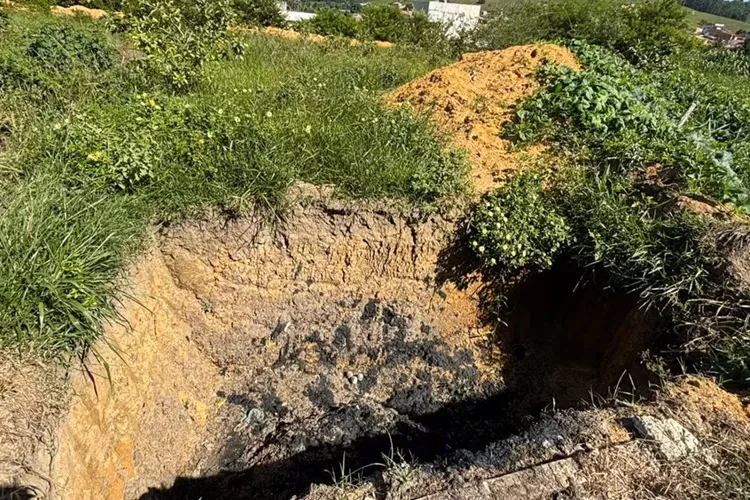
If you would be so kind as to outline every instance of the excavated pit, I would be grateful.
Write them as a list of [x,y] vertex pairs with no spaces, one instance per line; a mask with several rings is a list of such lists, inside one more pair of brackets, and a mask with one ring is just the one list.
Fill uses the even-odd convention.
[[122,303],[123,322],[107,329],[109,343],[74,381],[75,397],[62,426],[53,471],[56,498],[83,500],[98,498],[153,499],[185,498],[284,499],[304,494],[312,484],[332,482],[330,471],[351,470],[379,462],[392,446],[407,451],[419,462],[430,462],[457,450],[479,450],[528,424],[524,416],[548,404],[569,405],[615,384],[646,343],[652,326],[627,299],[599,294],[593,285],[577,286],[580,274],[566,267],[527,281],[510,296],[505,325],[491,314],[491,285],[455,262],[471,263],[455,246],[456,223],[434,216],[421,221],[395,211],[330,204],[295,209],[283,224],[215,219],[192,222],[165,230],[157,247],[133,269],[131,298]]

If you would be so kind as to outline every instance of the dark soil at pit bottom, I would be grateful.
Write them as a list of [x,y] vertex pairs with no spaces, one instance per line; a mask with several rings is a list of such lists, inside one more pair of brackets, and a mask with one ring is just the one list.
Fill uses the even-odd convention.
[[[223,437],[210,474],[200,478],[179,478],[170,489],[154,489],[140,499],[285,499],[304,494],[312,484],[329,483],[343,471],[366,475],[376,472],[384,454],[397,450],[419,463],[447,460],[459,450],[477,451],[532,424],[534,415],[544,406],[568,407],[588,398],[591,392],[605,393],[627,372],[645,375],[635,360],[660,322],[635,307],[635,301],[580,282],[580,271],[563,266],[522,283],[509,298],[505,325],[498,327],[494,340],[513,355],[502,364],[503,383],[492,383],[482,377],[476,358],[489,355],[491,345],[486,352],[458,349],[441,341],[430,322],[401,304],[384,302],[376,298],[341,300],[323,306],[325,319],[304,323],[288,316],[278,322],[254,348],[262,350],[264,342],[280,346],[270,369],[257,369],[250,374],[226,365],[227,389],[218,395],[226,400],[226,420],[216,429]],[[341,370],[340,366],[367,366],[363,371]]]

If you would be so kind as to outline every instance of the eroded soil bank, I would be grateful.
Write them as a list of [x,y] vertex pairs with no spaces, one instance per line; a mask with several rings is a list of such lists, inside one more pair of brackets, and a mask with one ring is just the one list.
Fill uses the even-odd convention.
[[[62,425],[53,471],[57,499],[225,498],[229,491],[238,498],[288,498],[306,493],[312,483],[329,483],[342,465],[349,471],[377,462],[394,446],[425,463],[461,449],[477,451],[528,424],[523,415],[545,405],[577,404],[590,390],[605,391],[628,365],[641,345],[622,350],[617,342],[643,320],[614,297],[600,296],[559,274],[510,298],[513,312],[504,326],[493,314],[492,292],[454,242],[456,222],[434,216],[419,220],[393,209],[328,202],[295,209],[284,223],[215,219],[191,222],[163,231],[158,247],[134,267],[132,297],[122,304],[124,321],[107,329],[108,346],[98,347],[99,360],[89,359],[89,370],[75,377],[72,406]],[[596,300],[616,304],[598,311]]]
[[157,249],[135,267],[133,298],[123,305],[124,322],[107,332],[115,350],[100,349],[112,379],[109,384],[104,366],[94,367],[96,387],[83,374],[74,385],[77,395],[63,427],[55,472],[61,498],[138,498],[152,488],[170,486],[176,477],[259,468],[252,484],[265,490],[269,499],[301,494],[314,478],[324,479],[350,443],[372,436],[383,436],[403,425],[422,431],[412,417],[430,414],[450,403],[486,398],[501,391],[503,384],[487,340],[492,326],[482,320],[474,294],[478,284],[461,291],[450,283],[436,284],[438,262],[454,225],[437,217],[418,222],[394,213],[350,209],[343,206],[299,209],[278,227],[254,221],[198,221],[166,231]]

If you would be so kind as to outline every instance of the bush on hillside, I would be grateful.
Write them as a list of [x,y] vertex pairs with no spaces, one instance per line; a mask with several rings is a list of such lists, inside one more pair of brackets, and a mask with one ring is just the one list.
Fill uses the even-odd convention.
[[29,63],[22,57],[11,54],[10,55],[0,54],[0,91],[6,91],[12,88],[34,87],[46,84],[48,83],[39,70]]
[[366,40],[377,40],[408,45],[416,46],[426,50],[431,54],[441,57],[454,57],[465,51],[466,43],[462,36],[454,37],[447,37],[447,26],[441,23],[432,21],[423,13],[417,12],[412,15],[404,15],[397,7],[383,4],[367,6],[362,12],[362,19],[359,25],[359,36]]
[[76,65],[86,66],[95,70],[100,70],[110,67],[114,61],[114,51],[99,34],[89,30],[62,25],[45,25],[36,34],[32,36],[33,40],[27,48],[27,55],[37,60],[45,67],[60,70]]
[[549,268],[557,256],[570,242],[570,229],[566,221],[556,210],[552,202],[542,189],[542,179],[535,174],[523,173],[515,176],[499,189],[486,195],[477,205],[471,219],[470,235],[472,248],[484,265],[493,267],[500,266],[511,271],[526,267],[541,269]]
[[541,40],[578,39],[615,50],[635,63],[656,63],[679,49],[695,46],[687,28],[685,11],[673,0],[637,0],[633,2],[621,0],[601,0],[594,2],[587,0],[552,0],[545,2],[525,0],[491,16],[480,27],[476,36],[480,47],[490,49],[499,49]]
[[137,48],[145,54],[145,58],[137,62],[144,67],[145,73],[150,79],[155,75],[175,89],[185,89],[194,85],[202,76],[206,64],[219,58],[229,56],[242,48],[226,29],[235,19],[235,14],[231,6],[231,0],[133,0],[125,18],[125,25]]
[[361,14],[360,29],[361,36],[366,39],[384,41],[394,43],[398,42],[404,35],[406,27],[405,24],[405,17],[398,7],[386,4],[373,4],[364,8]]
[[358,33],[358,22],[352,17],[347,15],[335,8],[325,8],[317,12],[317,16],[312,19],[304,21],[300,23],[300,29],[307,32],[328,36],[341,36],[349,38],[355,38]]
[[239,21],[246,24],[257,26],[266,26],[283,27],[286,25],[286,21],[277,4],[276,0],[233,0],[233,8],[237,14]]

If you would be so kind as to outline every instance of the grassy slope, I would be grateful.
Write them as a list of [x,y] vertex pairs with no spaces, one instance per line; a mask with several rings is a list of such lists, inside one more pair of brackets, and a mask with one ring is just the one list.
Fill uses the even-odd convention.
[[41,14],[13,12],[0,51],[0,120],[12,130],[0,151],[0,345],[31,345],[53,350],[74,350],[88,345],[97,334],[101,320],[112,315],[117,273],[138,250],[146,225],[213,206],[238,212],[258,204],[275,211],[283,206],[286,189],[297,180],[335,183],[341,196],[394,196],[420,203],[461,188],[461,162],[450,155],[428,125],[403,112],[391,112],[379,107],[378,94],[431,69],[440,62],[412,50],[384,50],[366,46],[314,45],[249,35],[244,58],[218,63],[208,70],[209,78],[187,95],[174,95],[160,88],[149,74],[143,79],[135,67],[118,61],[111,70],[97,71],[74,61],[58,71],[28,54],[26,48],[45,24],[66,25],[93,31],[108,39],[101,26],[84,20],[58,19]]
[[734,31],[741,30],[745,30],[750,31],[750,23],[719,16],[694,10],[693,9],[685,8],[688,13],[688,19],[692,25],[699,26],[704,21],[710,23],[721,24],[725,24],[727,28]]

